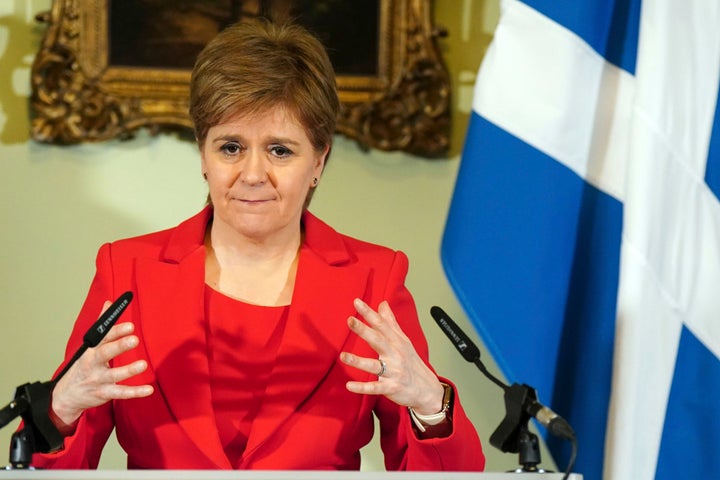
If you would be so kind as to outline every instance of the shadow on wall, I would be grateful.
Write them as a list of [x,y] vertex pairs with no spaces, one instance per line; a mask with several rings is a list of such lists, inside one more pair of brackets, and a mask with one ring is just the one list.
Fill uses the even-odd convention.
[[30,92],[30,85],[29,80],[32,61],[39,47],[44,31],[43,25],[37,23],[29,24],[20,16],[27,9],[26,0],[15,0],[15,15],[7,15],[0,17],[0,78],[0,143],[7,145],[23,143],[29,140],[30,136],[29,96]]

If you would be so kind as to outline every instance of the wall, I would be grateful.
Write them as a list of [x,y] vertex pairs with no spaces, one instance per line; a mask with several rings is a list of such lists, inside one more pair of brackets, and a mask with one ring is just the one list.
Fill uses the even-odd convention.
[[[65,341],[93,274],[95,253],[102,242],[172,226],[201,209],[206,195],[195,146],[170,135],[149,136],[146,132],[131,140],[65,147],[42,145],[28,139],[29,68],[44,29],[33,21],[34,14],[49,8],[50,0],[5,0],[0,5],[0,219],[2,223],[0,266],[0,407],[11,400],[16,386],[26,382],[47,379],[62,358]],[[329,164],[313,202],[313,211],[341,231],[406,251],[411,261],[408,284],[415,297],[437,371],[456,380],[463,402],[485,445],[488,470],[499,471],[516,468],[516,456],[499,452],[489,445],[488,439],[505,414],[500,391],[460,357],[431,319],[429,312],[431,305],[441,305],[480,345],[446,280],[439,259],[439,246],[454,181],[471,98],[474,75],[498,15],[497,0],[437,0],[436,19],[450,34],[441,44],[453,79],[455,94],[453,151],[449,159],[429,161],[401,153],[363,152],[350,139],[338,138]],[[103,456],[101,468],[124,468],[124,457],[113,437]],[[363,452],[363,469],[376,470],[384,468],[375,442]],[[0,431],[0,453],[8,443],[16,422]],[[553,468],[549,455],[543,451],[544,467]],[[497,372],[494,362],[485,356],[489,370]]]

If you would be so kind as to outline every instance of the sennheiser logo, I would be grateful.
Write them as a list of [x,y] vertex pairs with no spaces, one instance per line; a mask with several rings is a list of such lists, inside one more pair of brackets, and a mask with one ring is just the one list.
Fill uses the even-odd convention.
[[441,318],[437,319],[441,324],[443,328],[453,341],[459,346],[457,347],[462,349],[467,348],[467,344],[459,337],[445,319]]

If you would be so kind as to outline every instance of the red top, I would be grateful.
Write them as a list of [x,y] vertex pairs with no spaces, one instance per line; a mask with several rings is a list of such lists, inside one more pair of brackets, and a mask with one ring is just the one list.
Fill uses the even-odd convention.
[[221,443],[231,464],[237,466],[245,449],[252,424],[260,408],[265,388],[275,360],[287,319],[288,306],[270,307],[249,304],[227,296],[206,285],[205,306],[208,329],[207,336],[212,402]]

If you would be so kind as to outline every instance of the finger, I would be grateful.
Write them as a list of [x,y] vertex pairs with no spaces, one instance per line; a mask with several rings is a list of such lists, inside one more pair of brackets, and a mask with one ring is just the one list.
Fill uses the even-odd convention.
[[384,374],[388,370],[382,368],[381,363],[377,358],[374,359],[361,357],[347,352],[342,352],[340,356],[341,361],[347,365],[374,375]]
[[385,350],[385,345],[383,341],[383,337],[380,333],[358,319],[354,317],[348,317],[348,325],[351,330],[370,345],[378,354],[386,353]]
[[382,301],[378,307],[378,313],[381,318],[385,320],[385,324],[392,328],[395,331],[404,334],[401,329],[394,314],[387,301]]
[[373,395],[384,395],[385,393],[382,385],[378,382],[367,382],[347,381],[346,386],[347,390],[353,393]]
[[132,386],[112,384],[103,386],[102,396],[108,399],[126,399],[147,397],[153,393],[154,389],[151,385]]
[[118,339],[129,335],[134,332],[134,324],[130,322],[124,322],[115,325],[111,328],[105,337],[100,344],[112,342]]
[[354,301],[354,306],[358,312],[368,324],[374,328],[382,328],[386,322],[385,323],[381,316],[362,300],[357,297]]
[[108,374],[112,383],[119,383],[145,371],[147,368],[147,362],[143,360],[137,360],[135,362],[125,365],[108,369]]
[[363,338],[368,337],[380,337],[379,333],[374,331],[372,327],[355,317],[350,316],[347,321],[349,328],[355,333],[359,335]]
[[379,304],[377,312],[360,299],[356,299],[354,303],[355,307],[369,325],[381,332],[388,338],[392,338],[397,335],[404,338],[404,334],[397,321],[394,314],[387,301],[383,301]]
[[112,304],[112,302],[108,300],[107,299],[104,303],[99,316],[103,316],[102,315]]
[[103,364],[108,362],[119,355],[135,348],[139,343],[138,337],[134,335],[129,335],[108,343],[102,344],[95,348],[98,363]]

